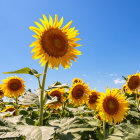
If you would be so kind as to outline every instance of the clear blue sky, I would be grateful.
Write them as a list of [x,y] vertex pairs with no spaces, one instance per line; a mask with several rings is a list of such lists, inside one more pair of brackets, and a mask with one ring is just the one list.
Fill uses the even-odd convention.
[[[59,18],[64,17],[64,25],[72,19],[73,22],[71,27],[76,26],[76,29],[78,29],[80,34],[79,36],[82,40],[78,42],[84,46],[78,48],[82,53],[77,62],[73,62],[72,68],[66,70],[61,67],[57,70],[48,70],[46,85],[47,86],[55,81],[59,81],[63,83],[67,83],[71,84],[71,82],[74,77],[78,77],[82,79],[87,83],[89,83],[91,89],[97,88],[97,91],[105,91],[108,85],[111,88],[120,88],[123,84],[121,76],[135,73],[138,69],[140,72],[140,1],[138,0],[86,0],[70,0],[72,1],[64,0],[1,0],[0,5],[0,62],[1,66],[0,71],[0,80],[4,79],[11,75],[5,75],[1,73],[3,72],[10,71],[22,68],[27,67],[33,68],[37,70],[41,73],[44,69],[38,64],[39,60],[32,60],[31,48],[29,46],[35,39],[31,36],[34,34],[30,29],[29,31],[29,26],[35,26],[34,21],[38,21],[39,23],[39,18],[42,18],[42,14],[45,14],[48,18],[50,13],[54,20],[54,15],[57,14]],[[25,80],[27,88],[35,89],[39,87],[35,78],[29,75],[16,75],[21,77]]]

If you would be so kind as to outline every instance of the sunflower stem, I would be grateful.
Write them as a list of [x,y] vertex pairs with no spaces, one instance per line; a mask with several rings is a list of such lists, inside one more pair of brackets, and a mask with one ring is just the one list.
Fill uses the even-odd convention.
[[18,98],[16,96],[16,116],[19,116],[18,103]]
[[41,78],[37,77],[39,85],[40,90],[41,88],[41,86],[40,79]]
[[44,103],[43,105],[44,101],[43,102],[44,93],[45,83],[47,70],[48,66],[48,62],[47,62],[44,69],[43,78],[41,88],[40,101],[40,111],[39,122],[39,126],[43,126],[43,109]]
[[66,103],[64,102],[62,106],[62,116],[65,117],[65,113],[64,110],[65,112],[65,107]]
[[43,102],[43,106],[45,103],[45,102],[47,99],[48,92],[46,92]]
[[103,133],[105,139],[105,130],[106,120],[104,118],[103,123]]
[[138,97],[137,104],[138,110],[139,112],[139,103],[140,101]]

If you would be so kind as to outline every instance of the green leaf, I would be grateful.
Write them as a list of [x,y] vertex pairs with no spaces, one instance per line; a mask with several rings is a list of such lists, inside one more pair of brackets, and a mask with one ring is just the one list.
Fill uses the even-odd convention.
[[129,133],[129,135],[125,137],[125,140],[139,140],[140,137],[138,135],[131,133]]
[[20,115],[28,115],[28,112],[25,110],[21,109],[20,111]]
[[32,71],[33,70],[27,67],[14,71],[7,72],[3,72],[3,74],[29,74],[33,75]]
[[59,87],[64,88],[69,88],[68,84],[61,84],[61,83],[57,81],[58,82],[55,82],[49,86],[48,85],[48,90],[56,88],[61,88]]
[[129,79],[123,76],[122,77],[123,79],[127,81]]
[[7,140],[16,140],[14,139],[22,140],[22,136],[18,133],[20,132],[12,131],[14,132],[0,132],[0,139]]
[[22,126],[17,126],[16,128],[20,133],[21,134],[25,136],[27,138],[25,139],[32,140],[44,140],[48,139],[49,140],[51,138],[52,134],[56,133],[55,132],[54,129],[56,128],[54,127],[42,126],[42,127],[27,125],[20,125]]
[[45,104],[53,104],[57,102],[58,102],[58,98],[55,96],[56,97],[51,97],[51,99],[46,100]]
[[107,140],[123,140],[124,135],[123,132],[118,129],[114,129],[114,133],[107,138]]
[[35,121],[33,121],[33,120],[29,118],[25,118],[27,124],[32,125],[36,124],[35,123]]
[[33,93],[29,91],[27,91],[24,96],[22,96],[19,102],[19,104],[24,105],[34,105],[39,106],[39,96],[34,93]]
[[29,74],[34,76],[38,78],[43,74],[38,74],[38,71],[34,69],[30,69],[29,67],[26,67],[15,71],[5,72],[2,73],[5,74]]
[[24,117],[21,115],[17,116],[9,117],[5,118],[6,121],[12,123],[13,125],[17,125],[22,124],[22,125],[26,124]]
[[110,127],[112,128],[109,128],[109,135],[113,134],[114,132],[114,127]]
[[12,116],[12,115],[14,111],[10,112],[9,111],[7,112],[0,112],[0,117],[7,117]]
[[72,136],[79,135],[80,136],[79,140],[80,139],[84,136],[85,138],[84,133],[92,132],[92,134],[94,130],[96,130],[99,124],[98,120],[93,119],[93,117],[84,117],[86,118],[79,117],[76,117],[72,118],[66,118],[58,120],[49,121],[49,123],[53,126],[55,126],[59,128],[56,130],[56,134],[59,138],[60,139],[61,137],[65,138],[63,137],[68,137],[70,132],[71,135],[72,133]]
[[0,119],[0,126],[5,126],[11,128],[13,127],[13,121],[12,123],[8,121],[7,120],[2,118],[1,116]]

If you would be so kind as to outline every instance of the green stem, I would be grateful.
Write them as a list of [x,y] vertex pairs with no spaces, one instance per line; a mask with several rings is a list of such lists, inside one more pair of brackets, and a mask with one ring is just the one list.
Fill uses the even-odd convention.
[[18,98],[16,96],[16,116],[19,116],[18,103]]
[[39,126],[43,126],[43,105],[44,107],[43,101],[44,93],[45,83],[47,70],[48,66],[48,62],[47,62],[44,69],[43,77],[41,89],[40,100],[40,111],[39,122]]
[[65,101],[63,105],[62,103],[62,114],[63,118],[64,116],[65,112],[64,114],[65,106]]
[[139,99],[139,97],[137,101],[138,111],[139,109],[139,101],[140,103]]
[[41,78],[37,77],[39,85],[40,90],[41,88],[41,86],[40,79]]
[[48,92],[46,92],[43,102],[44,105],[47,97]]
[[105,130],[106,120],[104,118],[103,123],[103,133],[105,139]]

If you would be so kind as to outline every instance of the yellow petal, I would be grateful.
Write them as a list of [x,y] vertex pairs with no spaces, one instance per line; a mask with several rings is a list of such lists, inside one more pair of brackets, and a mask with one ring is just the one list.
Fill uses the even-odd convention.
[[55,13],[55,19],[53,27],[56,28],[58,24],[58,17]]
[[43,26],[39,23],[35,21],[34,22],[43,32],[44,30]]
[[58,24],[58,28],[60,28],[62,26],[63,22],[63,16]]
[[61,29],[64,31],[68,30],[68,29],[72,23],[72,21],[71,21]]
[[28,28],[33,31],[38,35],[40,35],[42,33],[41,30],[35,27],[32,26]]
[[34,41],[29,47],[32,47],[37,45],[38,41]]
[[47,27],[45,21],[40,18],[39,18],[45,29],[47,29]]
[[44,14],[43,13],[43,17],[46,24],[46,27],[49,28],[49,24],[48,20]]
[[53,20],[51,16],[49,14],[49,24],[52,28],[53,24]]

